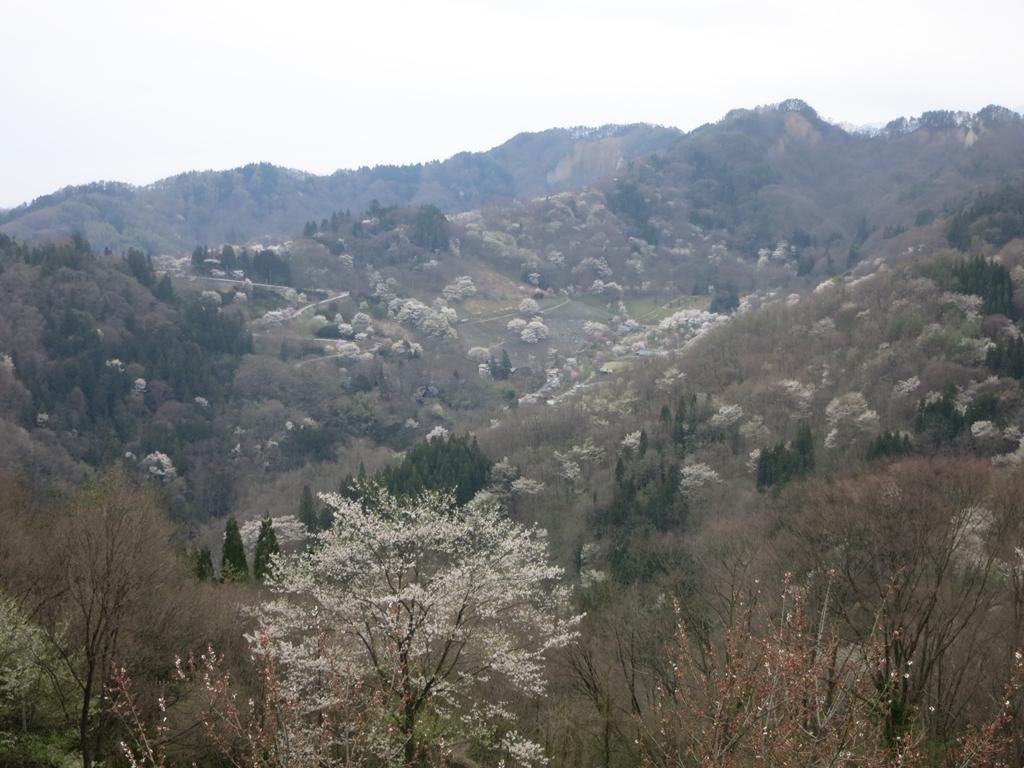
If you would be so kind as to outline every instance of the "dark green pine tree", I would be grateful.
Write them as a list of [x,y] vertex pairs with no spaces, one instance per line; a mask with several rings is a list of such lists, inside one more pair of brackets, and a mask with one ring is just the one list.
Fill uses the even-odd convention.
[[449,247],[449,237],[447,229],[447,221],[445,215],[434,205],[423,205],[418,211],[412,231],[409,236],[412,243],[426,249],[433,251],[447,251]]
[[756,477],[758,490],[764,490],[771,487],[781,487],[791,480],[813,472],[815,464],[813,435],[807,422],[803,422],[798,429],[796,438],[791,445],[781,442],[772,447],[763,449],[758,460]]
[[425,490],[453,489],[456,493],[456,500],[459,505],[467,504],[476,492],[486,486],[492,461],[480,450],[475,438],[453,436],[448,438],[419,443],[411,448],[400,465],[386,468],[376,475],[376,479],[393,494],[408,497],[417,495]]
[[1024,379],[1024,338],[1019,337],[1005,341],[998,341],[987,353],[986,362],[987,366],[997,373],[1019,379]]
[[502,357],[500,365],[501,377],[502,380],[506,380],[510,377],[513,367],[507,350],[502,349]]
[[165,273],[156,286],[153,291],[154,294],[157,299],[167,304],[173,304],[175,299],[175,293],[169,275]]
[[256,580],[263,581],[269,575],[272,565],[272,556],[278,554],[280,550],[272,524],[272,520],[269,516],[262,520],[254,556],[254,576]]
[[359,499],[362,496],[360,483],[353,478],[351,474],[347,474],[340,483],[339,488],[339,492],[342,497],[354,501]]
[[913,448],[908,435],[895,431],[886,431],[874,438],[867,449],[866,458],[868,462],[875,461],[889,457],[903,455],[911,453]]
[[306,527],[308,531],[312,533],[317,531],[318,525],[318,519],[317,512],[313,495],[308,485],[304,485],[301,494],[299,509],[299,518]]
[[796,470],[798,475],[808,474],[814,470],[815,465],[813,436],[809,424],[805,421],[800,424],[793,446],[796,456]]
[[191,259],[192,266],[197,269],[203,269],[205,265],[205,261],[209,255],[208,248],[203,245],[197,245],[194,250]]
[[209,547],[203,547],[195,553],[194,572],[197,578],[201,581],[212,581],[214,578],[214,569],[212,561],[212,556]]
[[[339,492],[342,497],[354,501],[358,501],[363,497],[367,481],[367,473],[363,462],[361,459],[356,477],[349,473],[344,477],[339,486]],[[321,530],[328,529],[333,521],[333,514],[330,509],[321,508],[318,518]]]
[[235,518],[232,516],[227,519],[222,552],[222,580],[228,582],[236,582],[248,580],[249,575],[247,562],[238,524]]
[[318,526],[319,530],[324,531],[328,530],[332,527],[334,520],[334,513],[332,508],[326,505],[321,508],[318,519]]
[[671,411],[668,405],[666,404],[662,406],[659,417],[659,421],[663,426],[667,427],[672,424],[672,418]]
[[220,255],[221,264],[224,269],[230,271],[236,269],[238,265],[238,259],[236,253],[231,245],[224,245],[221,250]]
[[641,430],[638,447],[638,453],[641,458],[644,457],[648,449],[648,439],[647,434],[645,430]]
[[784,443],[780,443],[773,447],[763,449],[758,459],[756,474],[757,490],[762,491],[774,485],[784,482],[783,478],[786,470],[788,454]]
[[692,432],[692,428],[687,419],[688,413],[694,411],[696,406],[695,396],[691,395],[690,399],[680,395],[678,400],[677,407],[673,422],[672,439],[679,456],[685,456],[688,450],[689,438]]
[[130,273],[140,283],[148,288],[152,288],[156,282],[156,278],[151,259],[149,255],[141,251],[134,248],[129,248],[127,252],[121,256]]

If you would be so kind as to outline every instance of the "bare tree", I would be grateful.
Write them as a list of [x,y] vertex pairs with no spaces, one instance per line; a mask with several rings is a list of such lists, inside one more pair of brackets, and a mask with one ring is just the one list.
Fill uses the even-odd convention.
[[[46,551],[40,553],[44,564],[35,598],[34,617],[45,628],[48,637],[77,686],[79,695],[75,720],[83,768],[91,768],[104,742],[110,721],[96,705],[115,663],[133,646],[146,646],[170,624],[176,600],[172,599],[170,586],[178,579],[178,565],[168,544],[171,532],[154,493],[133,484],[124,474],[115,471],[103,475],[74,496],[61,516],[54,520]],[[141,654],[134,653],[137,664]]]
[[989,640],[1007,592],[1002,574],[1007,568],[994,544],[1002,538],[1005,524],[995,512],[989,492],[990,466],[983,462],[917,460],[891,466],[884,471],[830,483],[810,483],[796,495],[782,516],[794,547],[783,550],[784,568],[836,574],[834,601],[845,639],[862,645],[872,636],[881,644],[881,664],[875,674],[876,687],[892,700],[887,727],[891,739],[909,728],[912,715],[924,720],[932,736],[944,739],[959,729],[972,702],[980,696],[995,649]]

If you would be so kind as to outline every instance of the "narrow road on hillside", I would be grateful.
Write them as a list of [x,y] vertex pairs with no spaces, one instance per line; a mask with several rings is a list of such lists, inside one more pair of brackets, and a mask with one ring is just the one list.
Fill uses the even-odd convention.
[[[220,278],[201,275],[188,275],[183,277],[190,282],[203,281],[241,285],[245,284],[246,280],[241,280],[225,278]],[[251,283],[255,287],[262,287],[272,289],[286,290],[291,289],[291,286],[273,284]]]
[[[462,325],[471,325],[495,321],[519,316],[523,313],[516,311],[492,317],[472,320]],[[573,301],[568,298],[562,302],[554,306],[544,309],[538,310],[537,314],[544,314],[560,308]]]
[[317,302],[309,304],[296,310],[295,316],[301,315],[303,313],[308,310],[318,306],[349,297],[350,292],[346,291],[339,294]]
[[330,355],[302,360],[296,363],[296,367],[300,367],[309,363],[313,363],[326,360],[342,358],[343,357],[349,357],[352,355],[346,354],[333,354],[335,355]]

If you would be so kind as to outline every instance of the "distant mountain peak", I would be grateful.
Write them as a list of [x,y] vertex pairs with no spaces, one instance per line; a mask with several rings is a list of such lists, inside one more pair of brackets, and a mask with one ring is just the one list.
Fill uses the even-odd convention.
[[1015,112],[999,105],[989,105],[975,113],[967,111],[937,110],[923,112],[919,117],[901,117],[887,123],[881,133],[891,137],[910,134],[920,130],[932,132],[942,132],[964,130],[970,131],[1018,122],[1023,119]]
[[811,106],[801,99],[797,98],[790,98],[778,103],[777,105],[771,105],[765,109],[773,109],[779,112],[796,112],[801,114],[810,119],[820,119],[818,113]]
[[619,137],[632,131],[647,130],[663,131],[683,133],[677,129],[649,123],[638,122],[624,124],[612,123],[596,126],[578,125],[552,128],[540,131],[527,131],[517,134],[503,144],[488,151],[492,151],[507,145],[522,141],[543,139],[554,136],[563,137],[573,141],[596,140]]
[[748,118],[758,116],[765,116],[795,114],[799,115],[815,126],[831,124],[822,119],[817,111],[801,98],[789,98],[777,103],[759,105],[753,108],[741,108],[730,110],[720,122],[727,122],[732,120]]

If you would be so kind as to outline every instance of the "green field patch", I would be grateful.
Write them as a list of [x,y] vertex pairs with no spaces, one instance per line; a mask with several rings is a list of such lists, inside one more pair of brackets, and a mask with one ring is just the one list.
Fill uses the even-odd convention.
[[594,295],[588,294],[577,295],[573,299],[573,304],[587,308],[601,317],[593,319],[609,319],[617,313],[608,305],[611,303],[608,299]]
[[479,319],[517,311],[518,302],[513,302],[509,300],[499,300],[480,298],[475,296],[452,304],[461,317],[468,317],[472,319]]
[[289,302],[276,290],[264,288],[254,287],[252,295],[249,299],[249,306],[253,316],[258,317],[267,312],[280,309],[288,305]]
[[710,297],[706,295],[683,295],[667,300],[661,298],[627,298],[623,301],[631,317],[639,322],[650,324],[656,323],[676,312],[686,309],[706,310],[710,304]]

